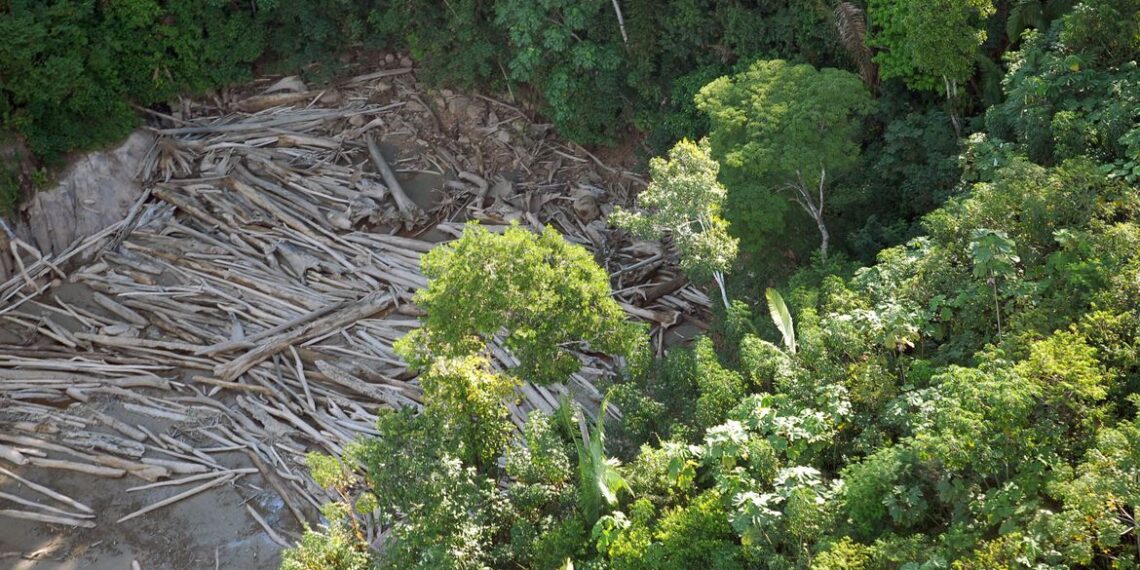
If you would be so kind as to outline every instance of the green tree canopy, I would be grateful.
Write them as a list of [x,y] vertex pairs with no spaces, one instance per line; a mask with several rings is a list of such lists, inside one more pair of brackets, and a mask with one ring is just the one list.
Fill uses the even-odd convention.
[[[850,170],[859,161],[860,147],[854,139],[862,118],[871,108],[873,100],[859,77],[849,72],[828,68],[818,70],[807,64],[793,65],[781,60],[761,60],[736,76],[719,78],[704,87],[697,96],[697,105],[710,116],[712,127],[709,138],[713,155],[727,171],[725,177],[730,193],[757,180],[764,184],[768,192],[789,190],[793,198],[816,223],[822,238],[821,250],[826,257],[829,236],[823,219],[827,186],[831,179]],[[742,220],[742,226],[751,225],[752,220]]]
[[422,267],[430,285],[416,294],[415,300],[427,313],[422,326],[400,341],[396,349],[414,366],[423,369],[435,358],[460,357],[482,352],[500,332],[505,345],[519,360],[517,371],[521,378],[538,383],[560,382],[579,369],[580,363],[572,349],[587,349],[623,356],[632,355],[641,338],[640,327],[626,321],[624,310],[610,297],[609,277],[584,248],[567,242],[549,226],[539,235],[516,225],[497,235],[475,224],[469,224],[460,239],[432,250],[422,258]]
[[437,417],[443,436],[455,439],[456,455],[467,464],[480,468],[490,467],[504,451],[515,429],[505,404],[517,386],[517,378],[495,373],[486,359],[479,356],[435,359],[419,378],[424,392],[424,413]]
[[985,20],[996,11],[992,0],[870,0],[868,9],[873,28],[868,43],[881,50],[873,59],[879,64],[882,79],[903,78],[911,88],[938,91],[945,89],[949,97],[957,84],[966,80],[972,75],[979,47],[986,40]]

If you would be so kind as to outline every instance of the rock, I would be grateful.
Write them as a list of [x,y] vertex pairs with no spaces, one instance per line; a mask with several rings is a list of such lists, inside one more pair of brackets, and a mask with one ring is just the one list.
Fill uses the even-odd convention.
[[573,199],[573,207],[578,217],[583,221],[588,223],[598,218],[601,213],[598,203],[597,195],[601,193],[595,189],[583,186],[580,186],[570,192]]
[[573,203],[573,207],[578,217],[585,222],[589,222],[597,219],[600,215],[600,211],[595,198],[591,195],[587,194],[577,196]]
[[447,96],[447,103],[446,103],[449,113],[458,118],[465,116],[472,102],[471,98],[464,96]]
[[153,134],[139,130],[130,135],[120,146],[111,150],[86,153],[75,160],[61,175],[55,188],[38,192],[28,201],[15,225],[15,232],[45,254],[55,254],[65,251],[73,242],[86,238],[123,219],[142,192],[142,185],[136,178],[144,158],[154,142]]
[[507,198],[514,194],[514,190],[512,182],[502,177],[497,177],[491,187],[489,192],[491,197],[502,200]]
[[344,99],[342,94],[338,91],[333,89],[327,91],[319,98],[318,102],[322,105],[333,107],[342,103]]

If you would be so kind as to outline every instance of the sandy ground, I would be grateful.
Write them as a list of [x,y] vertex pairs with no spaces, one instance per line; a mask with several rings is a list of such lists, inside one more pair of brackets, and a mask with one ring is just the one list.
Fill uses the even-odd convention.
[[[255,479],[239,480],[234,484],[201,494],[119,525],[113,522],[125,514],[182,491],[185,487],[167,487],[128,494],[125,489],[144,483],[134,478],[111,480],[57,471],[49,473],[40,470],[35,475],[37,481],[84,501],[96,511],[96,529],[82,529],[5,519],[0,524],[0,567],[16,570],[129,569],[134,560],[144,569],[199,569],[204,568],[271,569],[278,566],[280,550],[240,506],[249,500],[272,517],[269,523],[287,527],[290,521],[283,520],[284,511],[263,503],[267,495],[254,487]],[[0,490],[27,497],[34,496],[14,481],[0,482]]]

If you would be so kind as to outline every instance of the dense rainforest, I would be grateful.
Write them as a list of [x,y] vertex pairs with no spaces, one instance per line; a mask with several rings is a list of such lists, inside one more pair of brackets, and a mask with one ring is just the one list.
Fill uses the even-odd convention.
[[[456,568],[768,568],[857,569],[1138,568],[1140,560],[1140,0],[476,0],[30,1],[0,1],[1,24],[0,120],[44,161],[118,138],[139,120],[131,105],[159,105],[172,95],[245,79],[256,70],[302,68],[309,74],[335,73],[339,55],[373,46],[405,49],[438,85],[506,91],[537,106],[565,137],[591,146],[642,140],[650,181],[635,207],[616,211],[609,223],[643,239],[666,239],[691,280],[707,285],[718,311],[708,333],[658,359],[610,296],[610,279],[588,252],[555,234],[514,227],[497,234],[477,226],[424,256],[423,327],[401,340],[397,350],[420,374],[425,409],[391,411],[343,457],[310,456],[314,476],[341,498],[283,559],[283,569]],[[558,383],[578,369],[581,347],[623,363],[598,414],[567,403],[553,416],[535,413],[518,434],[506,406],[521,383]],[[378,515],[391,527],[383,545],[362,544],[357,519]],[[484,352],[495,337],[512,351],[519,365],[505,372],[492,369]]]

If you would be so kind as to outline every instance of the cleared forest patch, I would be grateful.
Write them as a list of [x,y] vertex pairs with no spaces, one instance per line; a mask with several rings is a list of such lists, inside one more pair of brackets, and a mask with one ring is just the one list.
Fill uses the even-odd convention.
[[[546,224],[590,250],[611,275],[615,296],[632,317],[650,324],[657,349],[706,325],[710,302],[678,270],[674,254],[657,243],[635,242],[605,222],[614,204],[627,205],[645,183],[637,175],[558,140],[550,129],[508,103],[482,96],[425,91],[407,67],[353,77],[332,88],[312,90],[292,77],[190,101],[156,118],[156,140],[142,172],[146,190],[127,218],[68,251],[50,257],[23,251],[21,272],[0,287],[0,453],[0,491],[27,503],[0,496],[0,517],[8,531],[0,539],[0,554],[37,567],[120,565],[127,558],[148,567],[200,568],[217,559],[220,567],[275,567],[276,543],[291,543],[302,523],[318,523],[317,506],[331,498],[310,479],[303,458],[310,450],[337,454],[359,434],[372,434],[378,408],[420,405],[419,384],[390,346],[418,324],[412,293],[425,285],[418,258],[438,243],[457,237],[468,219],[495,228],[514,222],[537,229]],[[533,409],[551,410],[566,395],[596,411],[601,395],[594,382],[614,369],[608,355],[582,353],[583,369],[562,386],[525,386],[510,409],[517,424]],[[497,346],[492,355],[500,368],[514,365],[513,357]],[[65,262],[82,254],[94,259],[71,270]],[[373,522],[366,530],[371,541],[385,530]],[[37,491],[15,475],[51,491]],[[178,480],[180,484],[128,489]]]

